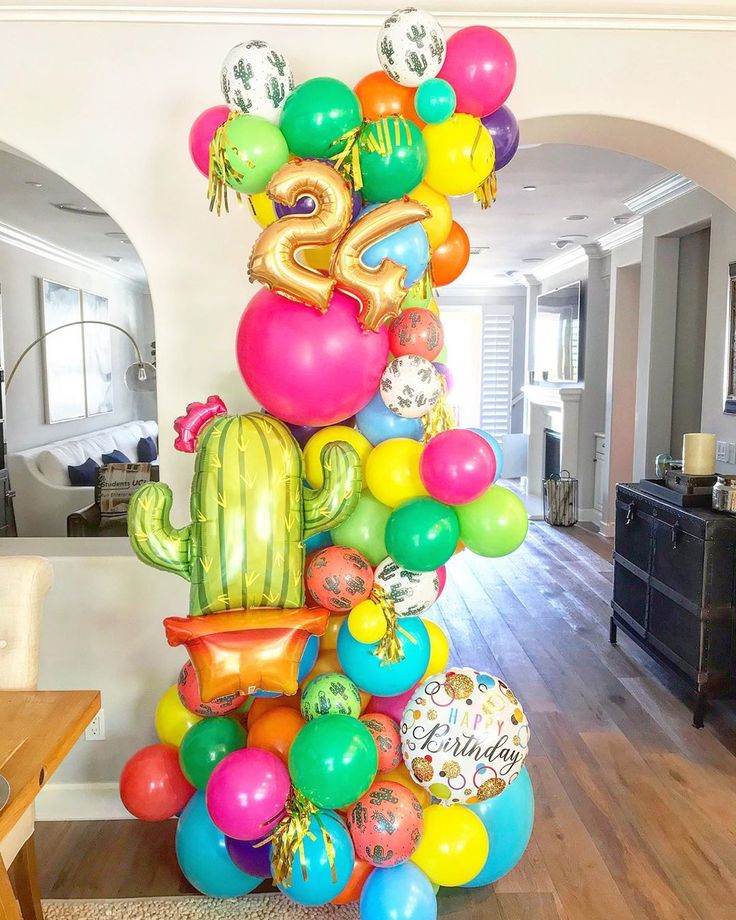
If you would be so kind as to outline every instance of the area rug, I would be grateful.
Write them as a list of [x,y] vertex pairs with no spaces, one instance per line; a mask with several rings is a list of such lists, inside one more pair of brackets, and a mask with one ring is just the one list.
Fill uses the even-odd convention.
[[277,893],[257,894],[234,900],[221,900],[195,896],[155,898],[101,900],[43,900],[44,920],[354,920],[359,917],[358,904],[341,906],[328,905],[320,908],[309,908],[301,906]]

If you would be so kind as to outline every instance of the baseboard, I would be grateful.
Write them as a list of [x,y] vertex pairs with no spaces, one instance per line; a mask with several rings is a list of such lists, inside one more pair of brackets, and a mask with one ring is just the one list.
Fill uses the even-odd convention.
[[36,821],[67,821],[128,819],[132,817],[123,806],[119,796],[119,783],[50,783],[39,794],[36,800]]
[[607,522],[601,521],[599,525],[600,532],[602,536],[609,538],[613,538],[615,529],[615,522]]
[[578,516],[578,521],[591,522],[599,525],[601,518],[601,513],[594,509],[579,509]]

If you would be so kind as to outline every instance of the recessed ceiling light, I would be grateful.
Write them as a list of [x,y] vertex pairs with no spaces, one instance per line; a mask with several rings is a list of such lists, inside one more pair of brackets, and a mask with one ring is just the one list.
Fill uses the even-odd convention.
[[489,250],[490,246],[474,246],[476,247],[471,247],[470,252],[472,255],[476,255],[480,254]]
[[525,258],[521,261],[526,264],[539,263],[543,262],[545,260],[542,258]]
[[122,257],[118,256],[110,255],[112,256],[106,256],[107,259],[113,262],[118,263],[122,261]]
[[589,219],[589,215],[585,214],[570,214],[563,219],[566,221],[583,221]]
[[631,221],[633,215],[629,214],[620,214],[612,218],[612,222],[616,225],[624,225]]
[[526,185],[522,187],[524,191],[532,192],[537,190],[537,186],[535,185]]
[[37,181],[28,180],[24,183],[27,185],[38,189],[43,188],[43,184],[41,182]]
[[565,240],[582,239],[587,239],[589,234],[566,234],[562,236],[559,238]]
[[105,236],[111,239],[113,239],[125,244],[130,244],[130,240],[124,232],[120,231],[111,231],[105,233]]
[[75,205],[71,203],[52,203],[53,207],[61,211],[78,215],[94,217],[105,217],[109,216],[105,211],[84,205]]

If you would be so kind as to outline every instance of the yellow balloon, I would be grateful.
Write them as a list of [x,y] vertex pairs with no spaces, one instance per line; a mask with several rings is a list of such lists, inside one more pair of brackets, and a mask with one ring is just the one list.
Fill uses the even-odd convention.
[[324,482],[323,469],[321,462],[321,454],[323,449],[327,444],[339,441],[347,442],[356,450],[362,462],[365,476],[365,467],[366,459],[372,450],[372,446],[365,436],[356,430],[342,425],[336,425],[321,429],[311,436],[304,447],[305,473],[306,478],[312,488],[321,488]]
[[332,244],[323,246],[306,248],[300,251],[297,256],[304,264],[313,269],[327,271],[330,267],[332,256],[337,244]]
[[442,123],[425,126],[423,131],[428,157],[424,182],[443,195],[458,196],[472,193],[492,172],[495,165],[495,149],[490,135],[478,118],[467,114],[455,114]]
[[172,685],[161,697],[157,706],[155,714],[155,729],[161,742],[178,747],[187,731],[195,724],[201,721],[201,717],[191,712],[184,706],[179,697],[176,685]]
[[410,774],[405,765],[402,763],[393,770],[380,775],[381,780],[399,783],[413,793],[419,801],[422,808],[428,807],[431,803],[431,795],[424,787],[420,786],[413,781]]
[[451,206],[446,196],[436,191],[423,181],[413,190],[409,194],[410,198],[426,205],[431,211],[430,216],[421,221],[428,238],[430,246],[433,250],[443,244],[449,235],[453,220]]
[[444,671],[449,659],[449,643],[446,635],[439,625],[430,620],[422,618],[424,624],[428,631],[430,643],[430,657],[426,672],[420,681],[423,683],[431,676]]
[[382,442],[372,449],[365,464],[365,482],[370,491],[379,502],[390,507],[396,507],[412,499],[428,494],[422,482],[419,472],[419,466],[423,445],[417,441],[406,438],[393,438]]
[[264,191],[248,196],[248,201],[251,213],[255,221],[262,229],[275,222],[277,218],[272,201]]
[[358,642],[369,644],[379,642],[386,633],[387,625],[385,617],[380,607],[371,600],[365,600],[356,605],[349,613],[347,623],[349,632]]
[[440,311],[436,301],[433,297],[427,304],[426,308],[435,315],[439,317]]
[[475,813],[463,805],[431,805],[423,809],[424,823],[423,836],[411,859],[434,883],[444,887],[454,887],[463,885],[477,876],[485,864],[489,850],[489,838],[483,823]]

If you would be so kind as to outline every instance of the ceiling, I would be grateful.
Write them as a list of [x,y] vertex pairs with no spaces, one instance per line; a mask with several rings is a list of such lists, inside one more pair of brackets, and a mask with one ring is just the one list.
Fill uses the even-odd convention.
[[[122,229],[108,216],[95,216],[89,212],[100,211],[98,205],[61,177],[32,160],[25,158],[6,147],[0,145],[0,225],[5,225],[96,263],[104,270],[111,270],[137,282],[145,282],[145,271],[134,247],[127,239]],[[68,204],[81,208],[88,208],[88,213],[79,214],[57,209],[52,204]]]
[[[671,176],[671,172],[651,163],[609,150],[582,146],[551,144],[521,148],[510,164],[498,172],[498,199],[492,207],[484,212],[470,195],[452,202],[455,219],[467,230],[472,247],[488,247],[487,251],[472,255],[470,265],[462,277],[462,285],[491,277],[499,279],[511,272],[533,274],[542,262],[526,260],[548,260],[570,250],[573,245],[592,243],[617,227],[612,218],[626,215],[637,216],[625,207],[624,201]],[[568,247],[559,248],[552,244],[576,233]],[[566,220],[571,215],[587,215],[587,219],[574,221]],[[524,190],[524,186],[536,186],[536,191]]]

